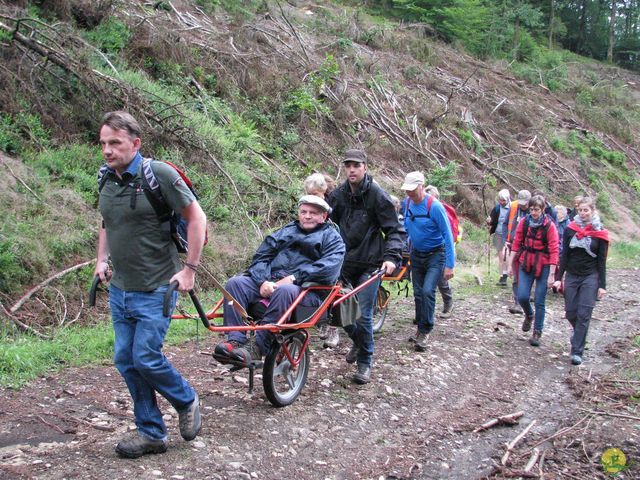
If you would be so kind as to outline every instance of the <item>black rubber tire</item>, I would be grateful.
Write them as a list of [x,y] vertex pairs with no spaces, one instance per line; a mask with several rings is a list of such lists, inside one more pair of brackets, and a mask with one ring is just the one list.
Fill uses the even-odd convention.
[[388,305],[389,293],[384,287],[379,287],[377,294],[376,303],[374,308],[373,319],[373,332],[375,333],[379,332],[382,328],[386,319],[388,309]]
[[310,360],[308,348],[305,350],[296,369],[292,371],[291,366],[285,352],[285,346],[295,360],[298,356],[304,343],[304,334],[290,335],[281,345],[274,341],[272,348],[265,359],[263,369],[263,385],[266,397],[275,407],[284,407],[294,402],[300,393],[306,382],[308,374]]

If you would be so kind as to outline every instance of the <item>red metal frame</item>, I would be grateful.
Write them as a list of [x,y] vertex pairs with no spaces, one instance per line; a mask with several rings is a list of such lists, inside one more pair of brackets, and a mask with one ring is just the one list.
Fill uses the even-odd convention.
[[[298,296],[276,323],[258,324],[252,318],[247,319],[245,325],[235,326],[228,326],[208,325],[207,327],[211,332],[225,333],[238,330],[243,332],[265,330],[275,334],[285,330],[303,330],[313,327],[328,308],[333,308],[365,288],[378,278],[382,277],[382,271],[376,271],[372,276],[356,288],[345,294],[340,294],[341,285],[325,286],[311,286],[302,290]],[[295,309],[310,291],[329,291],[328,295],[312,316],[304,322],[287,324]],[[224,317],[221,308],[225,299],[221,298],[206,314],[206,320]],[[171,319],[199,319],[199,315],[188,315],[174,314]],[[308,335],[301,351],[305,350],[310,341]]]

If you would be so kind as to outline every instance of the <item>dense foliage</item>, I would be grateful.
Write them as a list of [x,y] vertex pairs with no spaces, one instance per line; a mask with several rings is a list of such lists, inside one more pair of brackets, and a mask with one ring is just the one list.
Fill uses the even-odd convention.
[[410,0],[378,0],[373,2],[386,8],[391,8],[395,14],[408,20],[428,22],[441,36],[450,41],[460,41],[472,53],[485,57],[505,56],[520,59],[534,60],[537,47],[542,45],[552,48],[558,46],[579,54],[602,60],[607,60],[636,71],[640,70],[640,1],[635,0]]

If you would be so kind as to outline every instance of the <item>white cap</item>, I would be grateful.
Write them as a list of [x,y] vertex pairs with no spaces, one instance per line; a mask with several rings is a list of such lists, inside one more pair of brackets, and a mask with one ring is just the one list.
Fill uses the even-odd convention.
[[406,175],[403,185],[401,186],[401,190],[406,191],[412,191],[416,189],[420,185],[424,185],[425,181],[424,175],[418,171],[414,171]]
[[314,195],[305,195],[300,198],[298,202],[298,206],[305,204],[309,204],[317,206],[325,212],[330,213],[332,209],[327,202],[318,196]]

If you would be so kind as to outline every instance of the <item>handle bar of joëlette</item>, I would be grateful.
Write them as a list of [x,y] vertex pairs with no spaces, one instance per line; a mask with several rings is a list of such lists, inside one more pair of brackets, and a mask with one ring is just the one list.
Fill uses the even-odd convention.
[[372,273],[368,279],[346,294],[337,299],[333,304],[333,308],[334,307],[345,301],[349,298],[356,294],[368,286],[376,280],[382,278],[385,274],[386,270],[384,268],[380,268]]
[[[188,293],[205,328],[209,329],[211,325],[207,317],[207,315],[202,306],[194,291],[195,290],[189,290]],[[163,316],[170,316],[172,293],[177,289],[179,285],[177,281],[175,281],[170,283],[169,288],[165,294],[164,298],[163,307]]]
[[[192,289],[188,292],[202,322],[206,328],[211,327],[210,323],[202,306],[194,291]],[[178,282],[174,281],[169,286],[169,288],[165,294],[163,301],[163,316],[169,316],[170,314],[172,293],[178,288]],[[89,305],[93,307],[96,303],[97,286],[101,283],[100,277],[96,275],[93,280],[89,293]]]
[[91,286],[89,292],[89,304],[91,307],[95,306],[96,302],[96,298],[97,288],[98,286],[101,282],[99,275],[95,275]]

